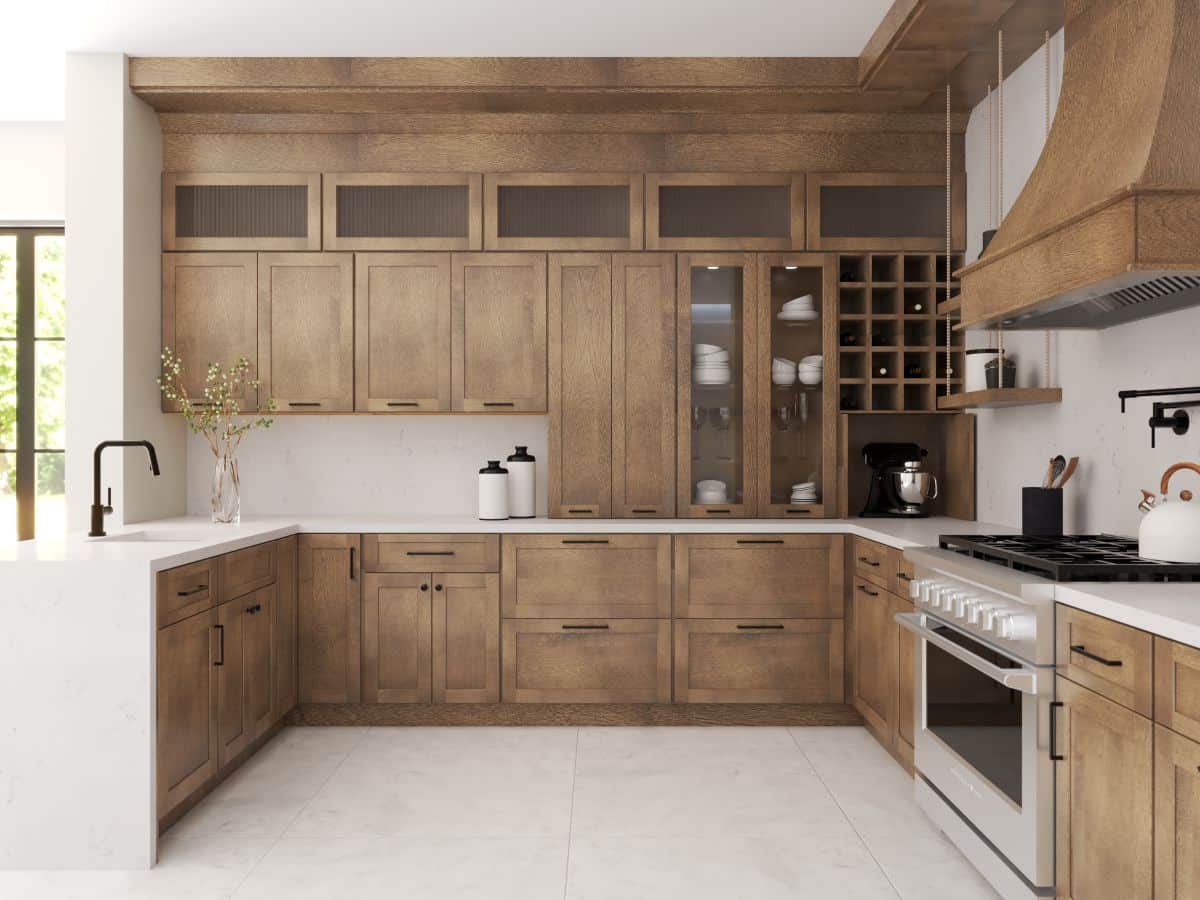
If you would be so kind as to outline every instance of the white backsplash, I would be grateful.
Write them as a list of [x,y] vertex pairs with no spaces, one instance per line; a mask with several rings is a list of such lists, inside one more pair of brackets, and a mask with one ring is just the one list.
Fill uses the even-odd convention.
[[[537,515],[546,515],[548,418],[544,416],[415,415],[411,416],[278,416],[270,429],[249,433],[239,451],[243,515],[295,514],[358,515],[476,515],[478,470],[490,459],[504,460],[518,444],[526,445],[537,460]],[[207,516],[214,458],[202,439],[190,434],[188,450],[188,513]]]
[[[1140,516],[1136,509],[1141,488],[1154,489],[1164,469],[1176,460],[1200,458],[1200,424],[1184,437],[1159,431],[1157,450],[1149,448],[1149,400],[1131,401],[1128,413],[1121,415],[1117,392],[1122,389],[1183,386],[1200,384],[1200,366],[1195,355],[1200,328],[1200,307],[1100,331],[1058,332],[1051,337],[1051,383],[1063,387],[1062,404],[983,411],[977,414],[977,518],[1013,526],[1020,525],[1020,487],[1039,483],[1049,457],[1057,453],[1081,456],[1080,469],[1065,492],[1065,527],[1068,531],[1136,534]],[[1005,80],[1004,207],[1010,209],[1040,155],[1044,132],[1044,61],[1040,50]],[[987,116],[983,104],[973,110],[966,136],[966,162],[968,185],[968,260],[977,257],[987,208]],[[1043,386],[1044,332],[1006,333],[1005,348],[1017,359],[1019,386]],[[1062,34],[1051,39],[1052,105],[1061,79]],[[989,334],[970,333],[967,346],[989,346]],[[1200,490],[1181,473],[1178,486]]]

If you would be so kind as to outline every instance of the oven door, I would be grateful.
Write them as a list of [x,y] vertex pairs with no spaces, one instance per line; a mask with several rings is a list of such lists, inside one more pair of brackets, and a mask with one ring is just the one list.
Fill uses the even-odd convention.
[[1053,667],[1033,667],[926,613],[899,614],[896,621],[919,637],[916,665],[916,726],[914,760],[918,772],[1033,885],[1053,885],[1053,765],[1048,752],[1050,704],[1053,690]]

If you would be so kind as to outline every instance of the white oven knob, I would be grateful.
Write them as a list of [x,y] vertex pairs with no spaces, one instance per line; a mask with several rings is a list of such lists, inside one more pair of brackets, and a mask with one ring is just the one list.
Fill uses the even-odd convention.
[[979,598],[975,597],[969,597],[964,600],[965,614],[966,621],[970,624],[979,624],[980,612],[984,602]]
[[950,616],[954,616],[958,598],[962,596],[963,592],[949,588],[943,595],[942,600],[942,609]]
[[993,629],[997,636],[1007,639],[1011,637],[1011,629],[1012,613],[1005,611],[997,611],[995,615]]
[[936,606],[934,599],[935,593],[942,587],[941,583],[931,580],[922,581],[921,592],[921,600],[925,605]]
[[1036,617],[1032,615],[1013,612],[1008,614],[1005,623],[1005,630],[1001,636],[1015,640],[1027,640],[1036,637]]
[[969,604],[974,598],[970,595],[964,592],[960,592],[955,595],[953,612],[956,618],[965,618],[968,614]]
[[1000,616],[1005,614],[1004,607],[998,604],[990,604],[983,607],[981,616],[982,620],[982,628],[986,631],[998,631],[997,624]]
[[913,600],[919,600],[921,594],[922,586],[927,582],[923,579],[914,579],[909,582],[909,597]]

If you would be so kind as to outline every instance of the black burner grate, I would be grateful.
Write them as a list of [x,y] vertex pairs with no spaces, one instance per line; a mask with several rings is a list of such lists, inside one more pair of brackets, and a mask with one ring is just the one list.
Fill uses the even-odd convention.
[[939,547],[1060,582],[1083,581],[1113,582],[1122,581],[1200,581],[1200,564],[1162,562],[1139,557],[1136,539],[1112,535],[1071,535],[1052,537],[1013,535],[942,535],[939,539]]

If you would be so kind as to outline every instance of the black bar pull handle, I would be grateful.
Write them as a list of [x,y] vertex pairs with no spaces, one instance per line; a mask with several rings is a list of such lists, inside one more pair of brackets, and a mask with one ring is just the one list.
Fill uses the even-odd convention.
[[864,556],[857,557],[859,561],[873,567],[880,567],[880,562]]
[[770,544],[781,545],[786,542],[782,539],[738,539],[736,544]]
[[217,625],[213,627],[218,631],[218,641],[219,659],[214,662],[214,666],[224,666],[225,662],[224,641],[224,625]]
[[1123,665],[1123,662],[1119,660],[1110,660],[1088,651],[1085,646],[1081,645],[1071,645],[1070,650],[1084,657],[1108,667],[1119,667]]
[[182,597],[192,596],[207,590],[209,586],[206,584],[201,584],[189,590],[177,592],[177,596]]
[[788,508],[784,511],[786,515],[799,515],[810,516],[813,510],[805,508]]
[[707,508],[704,510],[705,514],[713,515],[720,514],[730,514],[732,511],[728,508]]
[[511,401],[484,401],[482,405],[485,407],[491,407],[508,408],[515,407],[515,402]]
[[410,408],[417,407],[420,405],[418,401],[388,401],[386,405],[389,407],[401,407]]
[[610,543],[608,539],[562,539],[562,544],[592,544],[605,545]]
[[607,630],[611,627],[607,624],[563,624],[561,627],[562,630]]
[[355,566],[356,548],[352,545],[349,549],[349,580],[355,580]]
[[321,406],[321,402],[317,401],[289,401],[288,406],[294,408],[315,408]]
[[1051,761],[1063,761],[1065,757],[1057,753],[1057,736],[1056,709],[1064,706],[1064,703],[1060,701],[1052,701],[1049,705],[1049,726],[1050,730],[1049,741],[1049,757]]
[[570,514],[591,514],[594,512],[589,508],[568,508],[567,512]]
[[657,508],[634,508],[629,511],[633,514],[642,515],[650,515],[657,514],[658,510]]
[[913,577],[903,572],[898,572],[897,577],[902,580],[910,582],[913,580]]
[[863,593],[869,596],[874,597],[879,596],[879,592],[870,590],[863,585],[859,584],[861,585],[857,585],[857,589]]
[[442,551],[407,551],[407,555],[416,557],[431,556],[455,556],[457,551],[447,550]]
[[739,624],[736,626],[738,630],[784,630],[785,625],[776,623],[777,624]]

